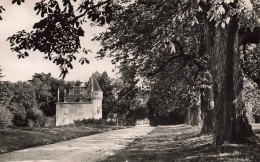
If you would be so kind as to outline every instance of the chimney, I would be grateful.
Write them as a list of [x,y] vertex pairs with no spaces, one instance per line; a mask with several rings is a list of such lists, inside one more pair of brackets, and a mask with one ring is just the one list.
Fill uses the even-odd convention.
[[58,87],[57,98],[57,102],[59,102],[59,98],[60,92]]

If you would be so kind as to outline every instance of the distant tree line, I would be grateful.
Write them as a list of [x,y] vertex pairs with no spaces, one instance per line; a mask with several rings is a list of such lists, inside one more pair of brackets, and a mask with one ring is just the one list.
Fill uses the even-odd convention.
[[37,73],[33,75],[31,80],[25,81],[19,81],[14,83],[7,81],[2,81],[0,84],[0,107],[1,105],[0,114],[0,126],[12,126],[10,125],[18,126],[41,126],[45,123],[46,116],[50,116],[55,115],[55,104],[57,101],[57,89],[59,88],[63,89],[67,89],[75,82],[66,82],[63,80],[52,77],[50,73],[46,74],[42,73]]
[[136,120],[146,118],[148,115],[148,109],[145,102],[143,101],[147,95],[141,88],[137,86],[138,80],[134,80],[133,76],[134,72],[131,68],[126,67],[124,68],[120,68],[119,72],[122,76],[118,79],[108,77],[107,72],[100,74],[97,72],[95,74],[103,93],[102,107],[102,111],[103,119],[110,120],[115,120],[121,125],[135,125]]
[[[47,116],[54,116],[56,113],[56,105],[58,94],[58,87],[60,92],[60,101],[63,101],[64,93],[68,92],[70,87],[75,86],[87,86],[88,83],[82,84],[81,80],[73,81],[66,81],[62,79],[53,78],[50,73],[46,74],[42,73],[35,73],[32,77],[32,79],[27,81],[19,81],[14,83],[7,81],[0,81],[0,126],[43,126]],[[146,117],[147,111],[144,105],[138,104],[137,94],[140,92],[135,86],[135,84],[130,84],[129,81],[119,79],[109,78],[107,72],[103,72],[102,74],[95,72],[96,77],[103,92],[103,101],[102,105],[103,109],[103,119],[109,119],[113,120],[115,118],[122,124],[129,124],[133,125],[137,119],[142,119]]]

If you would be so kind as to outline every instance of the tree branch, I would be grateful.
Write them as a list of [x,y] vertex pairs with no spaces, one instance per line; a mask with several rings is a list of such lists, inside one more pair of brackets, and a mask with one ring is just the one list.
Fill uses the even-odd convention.
[[74,21],[75,21],[84,16],[89,12],[87,11],[89,11],[101,6],[110,2],[110,0],[106,0],[106,1],[98,3],[97,5],[94,5],[90,7],[85,9],[84,13],[82,13],[82,14],[75,17]]
[[183,57],[184,55],[184,50],[180,42],[175,40],[171,41],[175,44],[177,44],[179,48],[179,53],[180,53],[179,55],[175,55],[171,57],[164,63],[154,72],[148,74],[147,76],[150,77],[155,75],[160,72],[164,70],[164,69],[168,64],[169,63],[177,58]]

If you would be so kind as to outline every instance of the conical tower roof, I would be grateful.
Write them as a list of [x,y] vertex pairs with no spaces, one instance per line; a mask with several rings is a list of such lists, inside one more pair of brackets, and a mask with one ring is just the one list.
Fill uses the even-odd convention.
[[88,89],[90,92],[98,91],[102,91],[96,78],[94,74],[93,73],[89,80]]

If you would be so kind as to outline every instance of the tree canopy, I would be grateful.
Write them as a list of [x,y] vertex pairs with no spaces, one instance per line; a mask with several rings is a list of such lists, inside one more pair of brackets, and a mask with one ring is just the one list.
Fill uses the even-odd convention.
[[[78,5],[68,0],[63,0],[61,4],[55,0],[43,0],[35,4],[35,9],[42,18],[39,22],[35,23],[34,28],[31,32],[21,31],[8,38],[12,50],[18,53],[18,58],[23,58],[29,55],[27,50],[38,50],[45,54],[45,58],[51,60],[61,68],[61,76],[65,77],[69,69],[73,68],[71,62],[76,60],[76,53],[83,52],[87,53],[87,49],[81,48],[80,37],[85,35],[82,27],[88,18],[97,25],[109,24],[108,30],[93,40],[101,41],[103,48],[98,52],[99,58],[108,55],[114,58],[112,63],[117,64],[123,75],[125,86],[120,92],[120,107],[126,107],[130,109],[138,91],[137,85],[139,81],[143,81],[151,94],[151,106],[157,114],[164,114],[168,111],[192,106],[197,102],[199,97],[201,101],[201,108],[204,124],[210,123],[207,128],[213,128],[212,124],[214,119],[214,132],[216,145],[220,145],[226,142],[238,142],[241,138],[253,135],[244,113],[245,107],[242,100],[243,79],[245,75],[259,85],[259,65],[258,53],[260,37],[260,18],[259,1],[247,0],[138,0],[127,5],[128,0],[122,2],[109,0],[103,1],[97,1],[85,0]],[[81,63],[88,62],[87,58],[80,58]],[[21,4],[22,0],[13,0],[13,3]],[[153,101],[160,96],[158,102]],[[214,117],[213,112],[214,105]]]
[[[57,65],[58,65],[61,71],[61,75],[63,79],[68,72],[68,69],[73,69],[72,61],[76,60],[76,53],[83,53],[87,54],[89,50],[82,47],[79,38],[84,36],[84,32],[82,26],[85,22],[90,21],[98,25],[103,25],[110,22],[112,18],[112,11],[120,7],[118,4],[121,1],[111,1],[113,0],[99,1],[87,0],[77,3],[77,0],[69,1],[71,0],[64,0],[60,1],[56,0],[42,0],[35,3],[34,9],[37,13],[36,14],[41,16],[42,19],[34,24],[32,31],[28,31],[22,30],[13,35],[8,38],[11,46],[11,50],[18,53],[17,55],[19,59],[29,56],[30,51],[38,50],[44,54],[44,59],[48,59]],[[80,64],[89,63],[89,60],[85,57],[83,57],[79,59]],[[11,2],[20,5],[25,0],[14,0]],[[5,9],[1,6],[0,13]]]
[[[110,25],[109,30],[93,40],[100,40],[103,47],[99,52],[99,57],[104,57],[109,51],[109,56],[113,57],[115,63],[119,63],[119,67],[129,66],[134,68],[136,73],[134,78],[143,77],[151,87],[159,88],[160,99],[167,98],[162,104],[157,104],[161,112],[166,105],[166,112],[172,108],[172,104],[164,104],[175,98],[166,95],[171,92],[171,87],[176,90],[174,94],[183,92],[183,95],[187,95],[191,92],[201,96],[201,107],[202,115],[206,123],[213,123],[212,108],[214,102],[214,117],[216,144],[223,144],[225,140],[230,141],[239,141],[240,137],[250,135],[250,130],[243,113],[244,106],[239,102],[233,102],[241,99],[241,87],[242,75],[241,66],[243,66],[244,74],[251,78],[257,82],[259,77],[257,69],[258,65],[258,59],[252,59],[256,54],[251,53],[243,55],[251,61],[240,61],[239,51],[239,47],[246,47],[249,43],[259,44],[259,3],[255,1],[235,0],[220,0],[216,1],[204,0],[162,1],[152,1],[140,0],[130,5],[123,11],[116,14],[116,18]],[[222,114],[227,118],[223,124]],[[192,102],[196,95],[189,98]],[[175,83],[179,83],[183,82],[182,87]],[[256,46],[250,50],[257,50]],[[208,128],[214,128],[209,125]],[[165,93],[162,89],[166,89]]]

